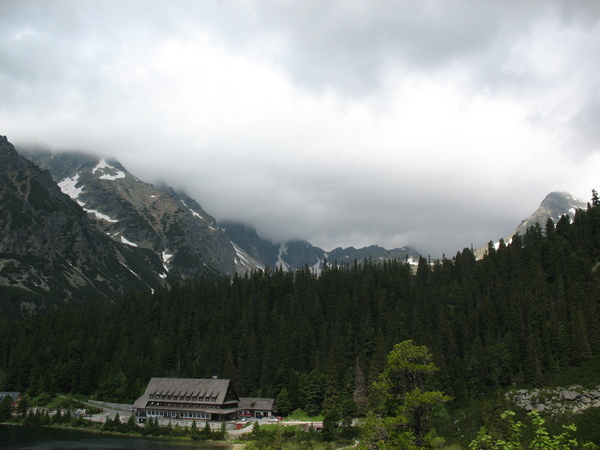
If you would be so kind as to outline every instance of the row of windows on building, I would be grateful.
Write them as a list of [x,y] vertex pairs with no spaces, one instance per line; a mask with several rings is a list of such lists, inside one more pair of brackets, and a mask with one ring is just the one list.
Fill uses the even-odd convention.
[[163,417],[195,419],[200,419],[211,420],[211,414],[209,413],[196,412],[186,411],[174,411],[152,410],[146,410],[147,417]]
[[218,396],[209,397],[211,396],[202,397],[204,396],[182,396],[174,395],[176,396],[168,395],[160,395],[150,394],[149,398],[152,399],[170,400],[191,401],[197,402],[198,401],[209,401],[216,402]]
[[147,406],[160,406],[164,407],[187,408],[194,408],[209,407],[214,409],[217,408],[227,408],[232,406],[230,405],[214,405],[202,404],[180,403],[156,402],[148,402]]

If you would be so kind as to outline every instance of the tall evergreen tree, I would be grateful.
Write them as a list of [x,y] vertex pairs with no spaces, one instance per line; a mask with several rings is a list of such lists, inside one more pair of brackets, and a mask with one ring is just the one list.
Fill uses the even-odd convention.
[[427,378],[438,370],[433,361],[433,356],[425,346],[416,346],[409,340],[395,345],[387,359],[387,365],[374,386],[380,399],[381,411],[383,418],[382,425],[385,432],[385,438],[380,440],[379,445],[386,449],[390,445],[400,448],[408,448],[429,446],[430,442],[427,436],[425,426],[427,419],[427,414],[435,404],[449,401],[451,398],[440,391],[431,391],[426,389]]

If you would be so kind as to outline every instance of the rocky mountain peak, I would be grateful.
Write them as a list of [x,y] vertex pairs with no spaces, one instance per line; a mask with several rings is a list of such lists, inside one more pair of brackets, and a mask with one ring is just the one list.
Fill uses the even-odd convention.
[[[525,235],[528,229],[538,223],[544,230],[547,221],[550,217],[555,224],[564,215],[568,215],[572,220],[577,210],[587,208],[587,204],[566,192],[550,192],[544,199],[536,211],[533,212],[529,217],[522,221],[516,229],[508,236],[504,238],[504,242],[510,242],[511,237],[517,233],[522,236]],[[477,259],[483,258],[489,246],[487,245],[475,249],[474,253]]]
[[56,186],[48,171],[41,171],[37,166],[17,153],[4,136],[0,141],[0,266],[0,312],[14,314],[69,301],[94,300],[113,297],[127,291],[154,288],[163,284],[156,272],[157,260],[148,262],[148,256],[114,242],[95,228],[85,212]]
[[92,155],[68,152],[53,153],[39,150],[21,150],[23,154],[41,167],[50,171],[56,183],[87,212],[90,219],[98,229],[116,241],[132,247],[147,249],[163,261],[163,277],[171,275],[177,278],[197,277],[206,274],[235,274],[236,252],[213,218],[194,200],[183,193],[179,193],[167,186],[156,187],[140,180],[130,173],[117,161]]
[[581,200],[577,199],[567,192],[551,192],[544,199],[537,210],[520,224],[515,231],[521,235],[524,235],[528,228],[538,223],[544,228],[548,218],[550,218],[556,223],[562,216],[566,214],[573,218],[577,209],[585,209],[588,205]]

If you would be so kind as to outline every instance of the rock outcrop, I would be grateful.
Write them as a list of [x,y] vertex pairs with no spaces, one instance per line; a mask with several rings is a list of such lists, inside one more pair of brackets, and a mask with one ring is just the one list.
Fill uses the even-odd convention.
[[531,411],[536,410],[540,412],[556,413],[570,413],[575,414],[592,407],[600,407],[600,385],[593,389],[585,389],[581,386],[577,385],[566,388],[559,387],[555,388],[539,389],[531,389],[533,390],[522,389],[508,392],[506,396],[516,407]]

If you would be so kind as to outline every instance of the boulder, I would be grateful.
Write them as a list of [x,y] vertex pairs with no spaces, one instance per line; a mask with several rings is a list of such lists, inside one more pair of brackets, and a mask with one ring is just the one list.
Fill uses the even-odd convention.
[[600,391],[596,390],[592,390],[588,392],[588,393],[591,398],[600,399]]
[[564,390],[561,394],[561,399],[569,401],[573,401],[580,397],[581,393],[571,390]]

